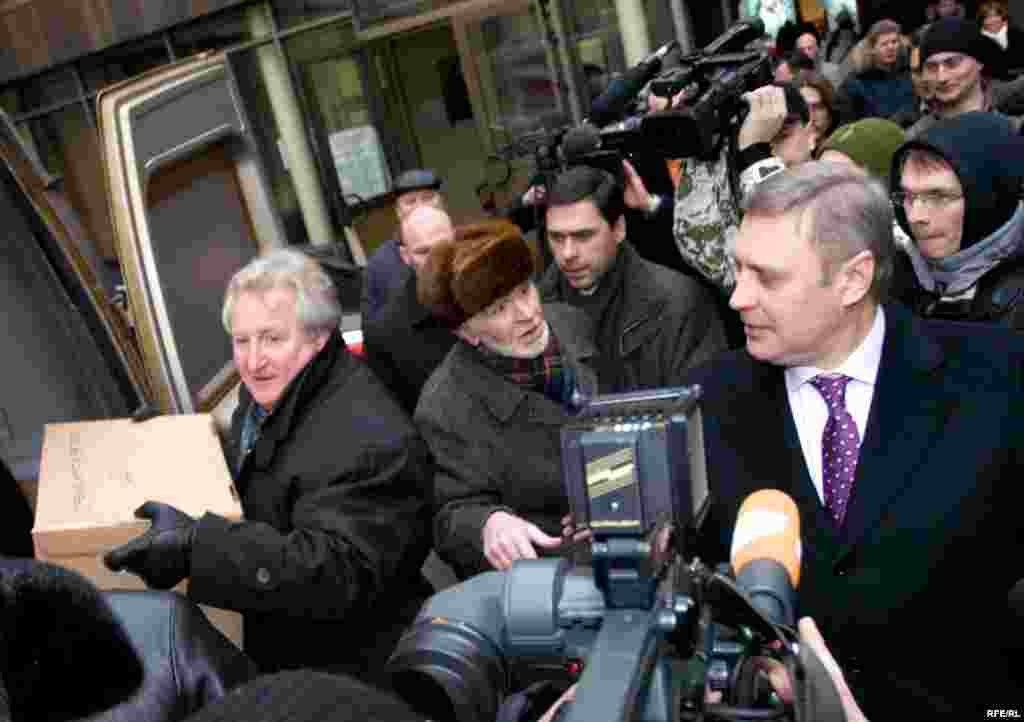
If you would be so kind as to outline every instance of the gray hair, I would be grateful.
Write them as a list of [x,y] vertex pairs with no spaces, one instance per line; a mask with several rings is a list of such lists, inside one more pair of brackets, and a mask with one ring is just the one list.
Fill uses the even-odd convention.
[[877,302],[882,300],[892,277],[895,248],[893,233],[894,214],[890,200],[883,186],[861,169],[846,164],[826,161],[812,161],[776,174],[757,186],[747,201],[745,210],[747,214],[773,216],[797,213],[797,228],[814,243],[823,261],[822,285],[830,284],[834,272],[841,263],[866,250],[873,255],[876,264],[869,293]]
[[231,320],[234,303],[242,292],[264,292],[274,289],[291,289],[295,294],[295,309],[297,320],[308,334],[331,333],[341,322],[342,312],[333,283],[317,261],[298,250],[281,247],[255,259],[234,274],[227,287],[222,313],[222,323],[227,332],[232,333]]

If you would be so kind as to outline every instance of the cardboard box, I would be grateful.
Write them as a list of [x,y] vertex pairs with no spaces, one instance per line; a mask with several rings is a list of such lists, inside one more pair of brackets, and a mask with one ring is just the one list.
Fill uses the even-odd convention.
[[[46,425],[37,493],[33,536],[37,558],[76,570],[93,581],[101,590],[146,589],[144,582],[137,575],[110,572],[102,562],[103,553],[145,532],[149,521],[134,518],[134,510],[149,499],[165,502],[196,518],[209,511],[230,519],[242,519],[242,510],[215,429],[213,418],[208,414],[161,416],[139,423],[124,419]],[[229,638],[241,647],[241,615],[227,610],[202,607],[209,619]],[[184,592],[186,582],[177,589]]]

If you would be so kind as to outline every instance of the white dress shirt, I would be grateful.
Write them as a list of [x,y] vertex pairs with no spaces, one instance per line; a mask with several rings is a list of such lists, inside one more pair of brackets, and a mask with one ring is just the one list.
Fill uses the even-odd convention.
[[828,418],[828,408],[820,392],[810,383],[810,379],[820,374],[844,374],[852,379],[847,385],[845,399],[847,408],[853,418],[862,443],[880,362],[885,331],[885,320],[882,308],[878,307],[871,329],[863,341],[839,367],[830,371],[807,366],[788,367],[784,374],[790,408],[796,425],[807,467],[819,497],[824,504],[822,462],[822,437]]

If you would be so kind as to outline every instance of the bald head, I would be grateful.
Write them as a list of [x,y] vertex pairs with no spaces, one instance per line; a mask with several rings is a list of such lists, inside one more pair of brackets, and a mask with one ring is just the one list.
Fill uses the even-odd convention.
[[419,206],[406,215],[400,224],[400,252],[402,260],[418,273],[425,264],[432,248],[440,242],[453,239],[455,234],[451,219],[445,211],[433,206]]

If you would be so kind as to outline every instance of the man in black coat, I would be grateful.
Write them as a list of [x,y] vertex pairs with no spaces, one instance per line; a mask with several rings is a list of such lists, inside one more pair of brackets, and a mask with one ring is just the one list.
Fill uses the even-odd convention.
[[428,309],[419,302],[416,291],[417,276],[425,264],[430,251],[437,243],[455,238],[455,229],[447,212],[435,207],[421,205],[402,220],[400,254],[412,272],[405,274],[404,284],[393,291],[379,314],[363,320],[363,334],[367,363],[380,380],[391,390],[410,415],[414,412],[422,388],[433,371],[444,359],[456,338],[448,326],[433,318]]
[[150,587],[167,588],[190,576],[189,595],[196,602],[243,612],[245,650],[264,671],[306,667],[345,671],[374,680],[402,629],[428,591],[418,572],[429,547],[429,470],[426,449],[407,416],[369,370],[347,351],[338,331],[340,311],[332,284],[315,261],[294,250],[282,249],[257,259],[237,273],[228,288],[223,315],[243,384],[228,443],[228,453],[246,520],[234,523],[210,513],[195,521],[172,506],[150,501],[135,513],[152,521],[149,531],[107,554],[107,566],[139,573]]
[[686,369],[709,359],[726,348],[725,331],[711,293],[691,278],[646,260],[629,244],[624,242],[627,234],[623,189],[609,172],[582,164],[564,171],[549,188],[546,215],[547,239],[556,262],[546,272],[538,287],[545,302],[562,302],[583,309],[595,324],[597,346],[608,366],[603,374],[614,392],[679,385]]
[[[1010,663],[1019,652],[1020,634],[1009,618],[1007,592],[1022,575],[1022,526],[1016,494],[1024,460],[1022,349],[1014,336],[996,328],[917,320],[898,304],[880,304],[893,256],[891,207],[881,186],[856,170],[818,161],[764,181],[752,197],[735,243],[737,282],[730,304],[740,312],[747,337],[746,350],[725,355],[687,378],[703,387],[704,436],[712,506],[702,537],[704,561],[726,561],[740,503],[757,488],[778,488],[794,498],[800,513],[802,556],[798,614],[814,617],[869,719],[959,720],[984,718],[986,708],[1019,708],[1021,688]],[[971,655],[954,652],[966,636],[970,637]]]

